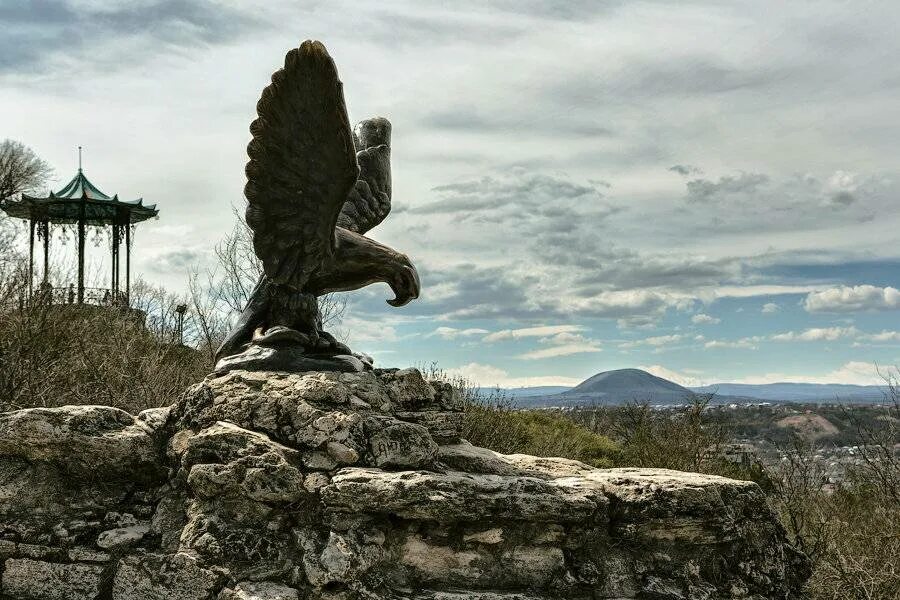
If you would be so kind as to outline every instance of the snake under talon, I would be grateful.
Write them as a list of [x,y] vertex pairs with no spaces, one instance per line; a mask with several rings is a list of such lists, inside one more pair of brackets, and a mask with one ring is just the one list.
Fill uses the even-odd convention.
[[312,338],[308,335],[294,329],[283,326],[277,325],[265,329],[262,327],[257,327],[254,331],[252,338],[252,342],[260,345],[273,345],[283,343],[296,343],[305,347],[309,347],[313,345]]

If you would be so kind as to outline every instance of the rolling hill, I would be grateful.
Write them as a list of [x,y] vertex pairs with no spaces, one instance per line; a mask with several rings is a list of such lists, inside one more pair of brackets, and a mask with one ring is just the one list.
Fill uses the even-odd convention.
[[833,404],[838,403],[869,403],[881,401],[884,396],[884,389],[878,386],[864,386],[833,384],[787,383],[759,384],[742,384],[722,383],[694,388],[688,388],[639,369],[620,369],[598,373],[573,388],[548,387],[507,389],[506,393],[519,407],[561,407],[603,405],[618,405],[630,402],[647,402],[653,405],[671,405],[682,404],[689,400],[692,394],[715,394],[714,403],[800,402]]
[[598,373],[575,387],[556,394],[527,395],[510,391],[510,395],[514,397],[518,405],[525,407],[552,406],[584,406],[598,404],[607,404],[616,405],[634,401],[655,404],[681,404],[687,401],[693,393],[691,390],[666,379],[661,378],[639,369],[621,369]]
[[810,402],[825,403],[848,402],[876,402],[884,399],[884,388],[880,386],[867,386],[840,384],[818,384],[784,382],[767,384],[745,384],[721,383],[691,389],[701,393],[713,393],[731,396],[749,397],[762,400],[784,402]]
[[640,393],[645,394],[667,394],[674,393],[680,395],[691,394],[690,390],[680,385],[639,369],[622,369],[618,370],[607,371],[594,375],[577,386],[562,393],[566,395],[592,395],[596,394],[613,395]]

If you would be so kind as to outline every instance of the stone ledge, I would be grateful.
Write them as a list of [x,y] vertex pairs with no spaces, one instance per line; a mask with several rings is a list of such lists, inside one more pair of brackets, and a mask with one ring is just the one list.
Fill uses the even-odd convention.
[[14,598],[42,600],[94,600],[100,593],[104,567],[93,564],[72,563],[64,564],[25,559],[8,559],[4,565],[2,579],[2,590],[5,595]]
[[[403,600],[554,600],[554,597],[548,596],[539,596],[531,594],[518,592],[497,592],[485,591],[479,592],[463,591],[459,592],[449,591],[429,591],[425,590],[418,593],[403,598]],[[570,600],[588,600],[588,597],[573,598]]]
[[500,520],[517,520],[558,523],[573,522],[605,522],[606,497],[575,479],[546,480],[532,477],[471,474],[460,472],[436,473],[421,471],[389,472],[364,468],[347,468],[339,471],[322,491],[322,499],[325,506],[333,511],[387,514],[415,520],[431,520],[445,523]]
[[448,385],[428,383],[415,369],[345,374],[232,372],[191,387],[173,407],[148,411],[135,418],[109,407],[69,407],[0,413],[0,524],[0,598],[13,600],[103,598],[116,600],[481,600],[753,598],[790,599],[799,595],[809,564],[788,545],[785,534],[757,485],[718,477],[653,469],[596,469],[572,460],[495,453],[456,439],[463,417],[458,395]]
[[0,413],[0,456],[20,457],[30,461],[43,461],[65,466],[67,470],[86,475],[96,475],[100,470],[107,476],[114,474],[127,474],[131,476],[146,470],[156,470],[160,462],[152,428],[123,410],[106,406],[65,406],[56,408],[36,408]]
[[456,444],[441,446],[439,453],[440,461],[455,470],[476,473],[511,476],[515,475],[550,479],[565,476],[574,476],[586,474],[596,469],[578,461],[567,459],[538,457],[521,454],[504,455],[488,449],[477,447],[464,441]]

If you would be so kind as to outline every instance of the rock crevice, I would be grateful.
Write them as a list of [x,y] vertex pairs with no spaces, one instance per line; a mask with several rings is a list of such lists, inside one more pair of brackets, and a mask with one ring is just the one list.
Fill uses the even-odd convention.
[[460,438],[463,415],[460,399],[451,385],[427,382],[417,370],[352,373],[267,373],[234,371],[193,386],[172,407],[131,415],[106,406],[28,409],[0,415],[0,594],[7,599],[195,600],[406,599],[539,600],[549,598],[797,598],[809,569],[805,558],[794,553],[758,485],[719,477],[652,469],[594,469],[576,461],[501,454],[472,446]]

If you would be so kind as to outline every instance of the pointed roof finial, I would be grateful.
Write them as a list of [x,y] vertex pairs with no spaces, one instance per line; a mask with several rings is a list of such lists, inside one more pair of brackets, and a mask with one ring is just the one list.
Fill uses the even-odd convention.
[[78,170],[80,174],[82,171],[82,146],[78,145]]

